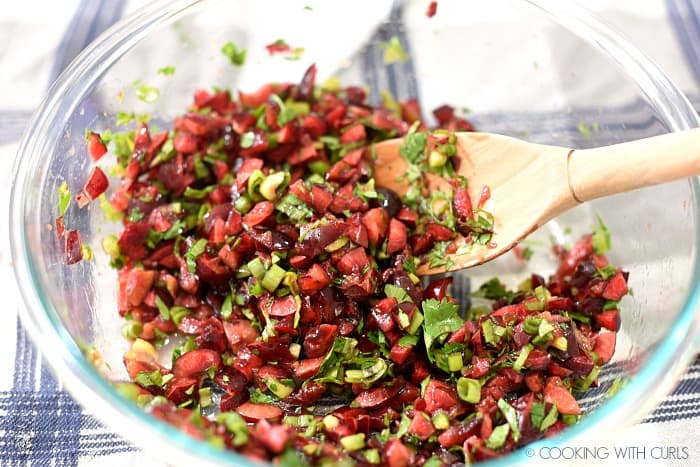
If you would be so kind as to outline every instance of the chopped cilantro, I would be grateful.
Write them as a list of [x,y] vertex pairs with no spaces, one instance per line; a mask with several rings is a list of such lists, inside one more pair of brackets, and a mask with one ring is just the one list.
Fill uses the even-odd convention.
[[592,236],[592,245],[593,249],[596,254],[603,254],[607,252],[611,247],[611,237],[610,233],[608,229],[599,215],[596,215],[598,223],[594,228],[594,232]]
[[177,69],[173,66],[166,66],[159,69],[158,72],[159,73],[163,75],[168,76],[173,75]]
[[239,66],[243,65],[245,63],[246,53],[246,49],[241,49],[239,50],[237,46],[230,41],[222,46],[221,51],[230,61],[232,65]]
[[135,119],[135,115],[133,112],[131,113],[120,111],[117,115],[116,125],[120,126],[125,125],[131,122]]
[[364,184],[358,182],[353,189],[353,194],[361,199],[366,202],[368,202],[372,199],[377,199],[381,200],[385,197],[376,191],[374,178],[370,178],[370,180]]
[[[445,334],[457,331],[462,327],[464,323],[458,312],[458,306],[454,303],[444,298],[440,301],[433,299],[429,299],[422,302],[422,307],[424,318],[423,326],[425,343],[428,350],[432,347],[433,342]],[[428,351],[431,360],[433,355]]]
[[286,217],[295,222],[299,222],[310,219],[313,215],[313,211],[302,200],[292,193],[288,193],[276,203],[275,209],[288,216]]
[[270,97],[273,99],[280,109],[280,111],[277,118],[277,122],[280,127],[283,126],[294,119],[296,116],[296,112],[295,107],[291,105],[287,106],[278,95],[274,94]]
[[409,57],[399,40],[395,35],[388,41],[381,44],[384,49],[384,64],[391,64],[397,62],[405,62]]
[[499,399],[497,403],[498,407],[506,420],[510,426],[510,430],[514,441],[517,442],[520,436],[518,424],[517,415],[515,409],[503,399]]
[[410,274],[416,274],[417,266],[416,262],[416,258],[413,256],[411,256],[405,260],[402,265],[404,270]]
[[236,446],[241,446],[247,443],[249,436],[247,423],[242,416],[235,412],[231,411],[232,412],[222,412],[217,417],[217,421],[225,426],[229,433],[233,433],[233,444]]
[[427,255],[427,259],[429,260],[429,266],[433,268],[444,266],[448,271],[452,265],[451,258],[446,254],[447,246],[451,243],[448,241],[439,241],[441,242],[436,242],[431,250]]
[[610,278],[616,274],[617,268],[612,265],[608,265],[603,268],[597,269],[596,274],[602,278],[604,280],[606,280]]
[[250,397],[250,401],[256,403],[270,403],[275,404],[279,402],[279,399],[275,395],[263,392],[259,388],[255,388],[253,392],[251,393]]
[[128,217],[128,221],[133,223],[138,222],[143,219],[144,215],[136,205],[129,213]]
[[151,372],[143,371],[139,372],[134,380],[135,382],[144,387],[161,387],[171,379],[173,378],[173,374],[166,375],[162,375],[158,369]]
[[156,87],[143,84],[139,81],[138,81],[133,84],[136,89],[136,97],[140,100],[147,103],[152,103],[158,100],[160,96],[160,90]]
[[586,140],[589,140],[591,137],[591,131],[587,126],[585,123],[581,122],[578,126],[578,131],[583,135]]
[[195,273],[196,269],[196,261],[204,252],[206,248],[207,244],[207,239],[201,238],[194,243],[192,245],[186,253],[185,257],[187,268],[190,273]]
[[491,300],[496,300],[508,296],[508,292],[504,285],[500,281],[496,276],[480,286],[478,290],[471,295],[477,297],[485,298]]
[[404,137],[399,149],[400,154],[408,163],[416,164],[424,156],[424,152],[427,140],[425,133],[419,132],[413,132],[408,134]]
[[70,204],[71,200],[71,193],[66,182],[64,180],[58,188],[58,195],[59,199],[58,203],[59,207],[59,212],[60,216],[64,216]]

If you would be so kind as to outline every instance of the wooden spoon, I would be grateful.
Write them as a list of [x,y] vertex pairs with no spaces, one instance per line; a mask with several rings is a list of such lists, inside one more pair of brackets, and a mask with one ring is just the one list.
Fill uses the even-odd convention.
[[[536,144],[501,135],[473,132],[457,133],[457,172],[468,179],[470,196],[475,205],[484,186],[490,188],[490,199],[484,207],[494,215],[494,234],[490,246],[473,244],[470,248],[458,248],[466,243],[463,237],[456,240],[459,254],[448,255],[452,264],[449,270],[457,270],[475,266],[500,256],[540,226],[575,206],[586,201],[643,187],[700,174],[700,128],[600,148],[580,150]],[[404,177],[408,166],[398,151],[403,139],[392,139],[376,145],[376,158],[373,163],[374,175],[377,184],[404,195],[409,188]],[[429,189],[447,191],[452,189],[446,179],[428,173],[427,182]],[[427,263],[417,268],[419,276],[446,272],[446,267],[430,268]]]

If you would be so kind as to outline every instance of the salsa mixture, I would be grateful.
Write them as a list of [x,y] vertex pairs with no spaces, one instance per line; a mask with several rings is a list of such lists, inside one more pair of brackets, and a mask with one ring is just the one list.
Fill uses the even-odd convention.
[[[600,368],[612,358],[620,322],[617,302],[628,292],[626,273],[608,263],[609,234],[602,224],[570,248],[554,247],[560,266],[548,279],[534,273],[513,291],[494,278],[474,293],[490,304],[460,314],[457,302],[468,298],[450,296],[450,276],[424,282],[415,274],[418,264],[444,265],[458,235],[472,243],[489,244],[494,223],[482,200],[470,200],[465,179],[454,176],[455,132],[473,129],[447,105],[433,111],[439,128],[427,129],[415,100],[399,103],[387,96],[379,107],[368,105],[366,89],[329,82],[317,86],[315,65],[310,67],[299,84],[266,84],[253,93],[199,90],[185,113],[170,128],[157,131],[142,122],[132,132],[87,132],[89,154],[96,160],[111,151],[119,163],[112,171],[122,180],[106,201],[107,176],[96,166],[77,200],[81,206],[97,198],[110,216],[124,222],[120,235],[105,237],[103,245],[119,275],[118,309],[125,321],[124,335],[133,342],[123,359],[132,382],[118,384],[119,389],[153,415],[202,440],[257,459],[281,461],[288,465],[321,464],[445,465],[490,459],[552,434],[577,421],[582,411],[573,394],[596,385]],[[412,187],[403,198],[374,183],[370,163],[375,142],[404,136],[401,153],[411,166],[401,177]],[[62,216],[56,226],[65,239],[67,264],[88,256],[76,230],[64,230]],[[425,172],[436,172],[451,180],[452,192],[428,193],[423,182]],[[163,365],[158,355],[165,344],[172,350],[171,363]],[[61,216],[71,198],[63,189]]]

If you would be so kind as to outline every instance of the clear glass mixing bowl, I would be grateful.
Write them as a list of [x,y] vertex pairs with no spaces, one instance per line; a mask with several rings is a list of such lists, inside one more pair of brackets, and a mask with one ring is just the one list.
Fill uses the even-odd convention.
[[[425,111],[447,102],[472,108],[471,118],[479,129],[562,146],[589,147],[695,127],[699,119],[683,95],[646,56],[583,11],[565,2],[541,0],[503,2],[440,0],[438,15],[430,20],[423,15],[428,1],[419,0],[402,5],[368,0],[341,4],[335,2],[203,1],[157,1],[112,28],[86,49],[57,80],[27,129],[16,161],[11,203],[11,238],[15,272],[24,302],[23,321],[55,373],[80,403],[120,434],[174,465],[246,465],[247,460],[197,441],[144,413],[114,390],[107,380],[125,378],[120,359],[128,344],[122,339],[116,304],[116,276],[100,246],[101,238],[118,227],[106,221],[97,202],[82,210],[72,205],[66,217],[96,253],[94,260],[67,267],[62,264],[62,246],[49,226],[57,215],[57,187],[65,180],[74,194],[82,188],[90,165],[84,140],[84,130],[111,128],[119,111],[150,113],[154,124],[167,122],[188,106],[195,88],[215,86],[251,90],[268,81],[297,81],[308,64],[316,61],[322,77],[338,76],[344,83],[370,86],[375,101],[380,90],[390,90],[397,98],[419,97]],[[542,228],[528,240],[537,253],[527,269],[550,273],[554,263],[547,251],[551,236],[565,243],[594,226],[596,212],[605,220],[613,236],[612,260],[629,270],[634,296],[623,301],[623,325],[614,362],[600,379],[600,386],[583,397],[586,415],[580,423],[542,444],[577,445],[610,439],[649,411],[672,387],[699,346],[698,202],[699,188],[696,178],[605,199],[584,205]],[[467,272],[474,284],[496,273],[515,282],[527,271],[509,255],[493,263]],[[263,46],[279,38],[306,49],[298,62],[268,56]],[[397,35],[411,56],[408,62],[384,65],[382,43]],[[229,40],[248,50],[246,67],[232,67],[219,50]],[[134,80],[159,87],[161,97],[149,105],[135,98]],[[96,369],[80,349],[94,346],[107,364]],[[522,449],[495,462],[509,465],[531,461]],[[158,68],[168,65],[177,67],[173,76],[158,75]],[[605,396],[613,386],[622,388],[612,397]]]

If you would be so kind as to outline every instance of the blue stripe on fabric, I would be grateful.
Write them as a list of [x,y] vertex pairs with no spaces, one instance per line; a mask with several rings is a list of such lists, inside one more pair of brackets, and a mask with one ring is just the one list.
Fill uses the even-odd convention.
[[[402,9],[403,2],[396,0],[392,3],[390,15],[386,22],[380,24],[372,37],[361,53],[361,60],[363,73],[369,85],[369,102],[376,105],[380,102],[380,91],[387,90],[396,98],[402,100],[413,98],[418,98],[418,89],[413,61],[410,51],[410,46],[404,26],[401,21]],[[384,63],[384,53],[383,44],[389,41],[395,35],[408,55],[407,61],[390,64]]]
[[[403,100],[414,98],[418,99],[418,90],[416,69],[413,62],[413,56],[410,42],[406,33],[405,26],[402,21],[404,1],[400,0],[394,0],[392,6],[388,28],[392,36],[396,36],[403,47],[408,57],[405,61],[393,64],[388,69],[390,80],[390,85],[393,85],[392,94],[396,97]],[[401,80],[397,79],[400,74]]]
[[27,123],[32,115],[31,111],[20,110],[18,111],[8,111],[0,112],[0,144],[4,144],[19,140],[20,137],[24,131]]
[[91,42],[102,32],[113,24],[121,17],[124,8],[125,0],[81,0],[76,14],[71,21],[60,43],[56,53],[50,77],[51,83],[68,64]]
[[50,83],[52,83],[68,64],[84,47],[88,43],[87,38],[89,29],[97,14],[100,1],[81,0],[74,15],[69,24],[60,42],[55,54],[54,61],[50,75]]
[[[15,365],[12,392],[0,396],[0,408],[5,414],[0,421],[3,433],[0,437],[0,459],[9,467],[30,465],[43,466],[51,464],[65,466],[74,466],[78,464],[81,448],[81,427],[99,424],[90,417],[83,414],[80,406],[60,387],[46,366],[41,364],[41,373],[37,375],[37,351],[18,321]],[[50,76],[51,83],[84,47],[119,18],[124,6],[124,0],[82,0],[69,24],[56,52]],[[105,438],[105,442],[89,442],[84,445],[93,455],[134,450],[132,446],[114,435]],[[0,141],[13,135],[13,130],[0,132]],[[12,113],[0,115],[1,122],[17,117]]]
[[690,25],[688,28],[689,33],[692,33],[691,42],[695,51],[696,57],[700,57],[700,49],[698,45],[700,42],[700,18],[698,15],[698,11],[696,6],[692,0],[685,0],[685,4],[686,6],[685,10],[690,21]]
[[681,12],[682,11],[677,0],[666,0],[666,4],[670,19],[676,33],[676,36],[680,44],[688,63],[688,66],[697,82],[700,86],[700,58],[696,49],[693,44]]

